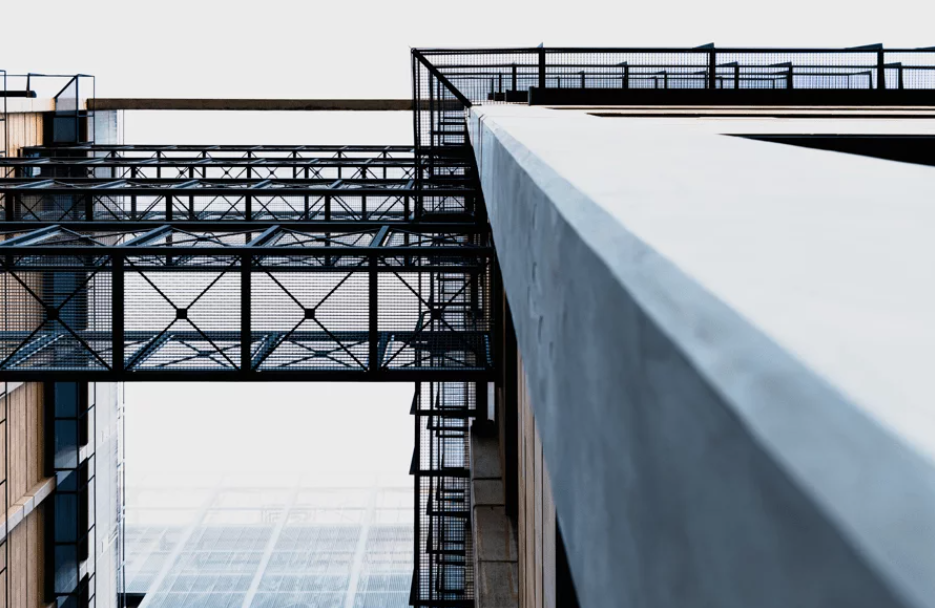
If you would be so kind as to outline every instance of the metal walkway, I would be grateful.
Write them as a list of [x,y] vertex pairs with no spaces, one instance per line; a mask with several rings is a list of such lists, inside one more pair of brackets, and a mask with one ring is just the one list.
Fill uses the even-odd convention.
[[413,148],[393,146],[186,146],[82,146],[29,148],[25,158],[4,160],[16,175],[0,182],[5,215],[1,281],[5,324],[0,334],[0,379],[45,379],[50,371],[59,379],[126,380],[137,375],[148,380],[256,379],[325,380],[484,380],[494,368],[489,336],[490,262],[492,251],[469,161],[465,154],[451,155],[448,175],[417,181]]

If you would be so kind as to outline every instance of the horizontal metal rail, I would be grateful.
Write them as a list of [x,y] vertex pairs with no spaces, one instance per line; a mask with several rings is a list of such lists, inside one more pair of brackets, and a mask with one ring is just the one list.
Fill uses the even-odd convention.
[[298,154],[327,152],[338,153],[413,153],[413,145],[306,145],[200,144],[79,144],[77,145],[49,146],[31,146],[24,148],[24,154],[62,155],[74,152],[113,152],[117,153],[140,152],[166,153],[179,152],[241,152],[255,154],[265,152],[285,152]]
[[211,156],[207,157],[185,156],[181,157],[142,158],[138,157],[93,157],[89,158],[43,157],[9,158],[3,159],[0,165],[8,167],[41,167],[52,166],[77,167],[92,166],[98,168],[120,168],[181,167],[197,169],[205,166],[258,167],[345,167],[413,167],[413,159],[386,157],[365,158],[331,157],[298,158],[284,157],[225,157]]
[[722,53],[774,54],[779,53],[802,54],[865,54],[869,52],[904,53],[928,53],[935,52],[935,47],[898,47],[886,48],[881,44],[872,44],[850,47],[717,47],[713,43],[694,47],[628,47],[624,46],[598,47],[503,47],[480,48],[474,47],[456,48],[419,48],[414,50],[423,56],[442,55],[461,55],[478,56],[509,54],[566,54],[570,53],[593,54],[622,53],[656,53],[705,54],[714,51]]
[[[154,195],[162,191],[170,191],[177,195],[233,194],[256,194],[260,195],[283,194],[327,194],[337,192],[346,192],[358,194],[384,194],[389,191],[413,195],[417,193],[411,179],[349,179],[332,180],[316,178],[308,179],[204,179],[195,178],[116,180],[105,178],[74,178],[68,179],[15,178],[0,180],[0,193],[33,192],[64,194],[84,194],[91,190],[96,195],[112,194],[119,195]],[[473,188],[458,185],[465,180],[456,177],[438,178],[430,182],[425,182],[424,187],[432,193],[469,194],[476,192]]]
[[[162,221],[110,221],[78,220],[57,222],[53,225],[42,227],[82,233],[129,233],[144,232],[168,225],[180,231],[231,232],[247,233],[263,231],[274,225],[286,230],[337,233],[344,231],[352,232],[374,230],[386,225],[385,221],[369,220],[337,221],[296,221],[271,223],[267,221],[239,221],[235,223],[228,221],[174,221],[169,224]],[[486,234],[490,228],[475,223],[435,221],[422,221],[398,224],[393,230],[406,231],[416,234],[438,232],[448,232],[460,234]],[[0,238],[10,238],[19,233],[30,232],[42,229],[36,221],[0,221]],[[0,239],[0,247],[4,243]]]

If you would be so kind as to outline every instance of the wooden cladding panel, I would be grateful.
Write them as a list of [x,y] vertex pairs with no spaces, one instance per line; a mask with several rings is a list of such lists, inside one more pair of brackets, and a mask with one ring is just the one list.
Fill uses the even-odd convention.
[[[47,605],[44,601],[44,538],[43,513],[44,505],[39,505],[22,523],[12,530],[8,542],[9,558],[9,566],[4,576],[0,574],[0,606],[7,606],[11,608],[43,608]],[[9,589],[9,597],[6,603],[2,602],[6,595]],[[10,580],[7,587],[7,576]]]
[[9,448],[7,452],[9,459],[9,496],[10,504],[14,504],[45,477],[43,386],[39,383],[25,383],[12,390],[7,397],[8,432]]
[[555,567],[556,519],[551,485],[542,455],[542,447],[529,398],[525,375],[519,360],[517,390],[519,460],[518,465],[519,499],[518,512],[520,599],[520,608],[556,608]]
[[6,152],[8,157],[14,157],[18,155],[22,147],[42,144],[43,130],[43,117],[41,113],[29,112],[31,113],[12,113],[8,114],[5,122],[0,122],[0,135],[3,135],[3,128],[8,131],[9,137],[6,141],[8,148]]

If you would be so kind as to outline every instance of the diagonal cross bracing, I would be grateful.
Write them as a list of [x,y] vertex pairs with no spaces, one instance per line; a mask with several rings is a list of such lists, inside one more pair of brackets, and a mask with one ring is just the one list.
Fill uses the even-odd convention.
[[[412,146],[99,146],[95,145],[27,149],[23,159],[2,159],[13,175],[0,181],[6,232],[0,235],[0,288],[4,289],[3,314],[7,321],[0,335],[0,378],[34,379],[52,372],[64,379],[184,379],[485,380],[494,372],[489,304],[492,245],[479,208],[470,155],[450,152],[451,164],[461,169],[444,178],[419,180]],[[67,291],[71,304],[64,317],[50,303]],[[460,278],[462,289],[446,296],[452,277]],[[462,293],[474,294],[467,307]]]

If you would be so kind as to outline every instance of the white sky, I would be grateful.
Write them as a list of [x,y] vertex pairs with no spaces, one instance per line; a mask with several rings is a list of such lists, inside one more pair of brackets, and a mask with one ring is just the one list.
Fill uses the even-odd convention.
[[355,473],[388,475],[406,478],[412,453],[414,422],[409,413],[414,388],[412,384],[278,383],[127,383],[125,387],[126,403],[126,456],[128,484],[132,487],[148,476],[178,473],[193,475],[224,474],[249,476],[266,475],[271,479],[297,474]]
[[890,46],[935,46],[931,25],[935,7],[931,0],[786,0],[772,3],[743,0],[694,0],[627,2],[605,0],[543,1],[472,0],[467,2],[445,2],[437,0],[265,0],[258,2],[208,0],[162,0],[155,2],[116,0],[44,0],[7,0],[3,2],[4,52],[0,57],[0,67],[13,72],[82,72],[97,75],[99,97],[192,97],[405,98],[410,96],[409,46],[534,46],[542,42],[549,46],[690,46],[711,42],[724,46],[847,46],[881,42]]

